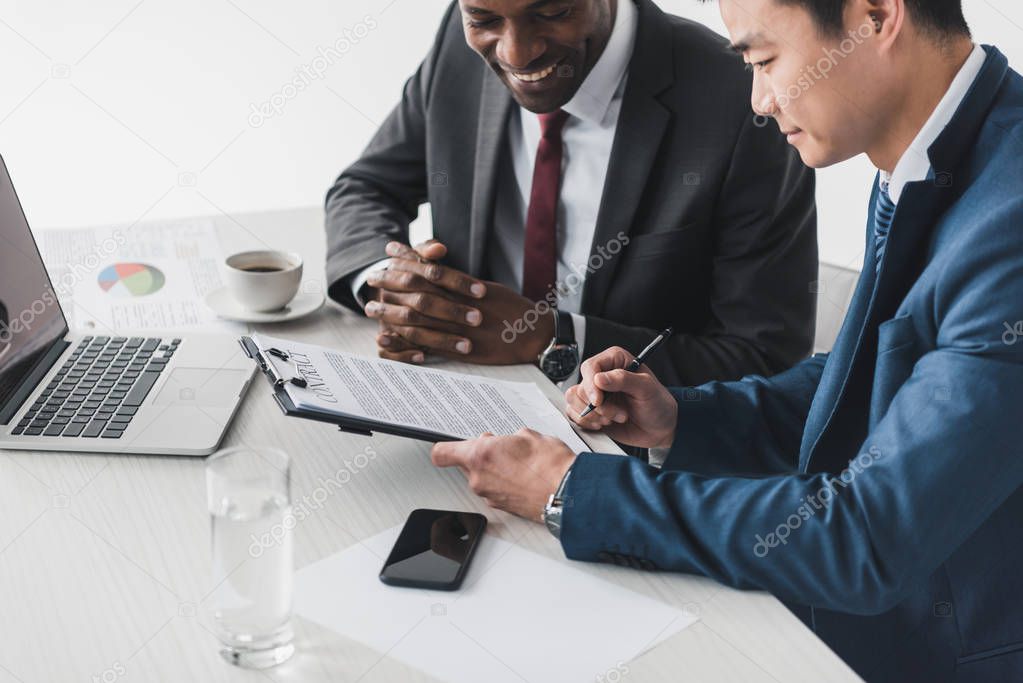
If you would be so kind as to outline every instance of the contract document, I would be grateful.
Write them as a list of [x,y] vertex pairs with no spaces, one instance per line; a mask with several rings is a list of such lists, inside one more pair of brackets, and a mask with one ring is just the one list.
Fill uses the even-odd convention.
[[360,427],[368,431],[375,430],[434,441],[472,439],[485,432],[501,435],[512,434],[524,426],[561,439],[576,453],[590,451],[570,423],[534,383],[497,380],[375,358],[369,358],[308,344],[256,334],[241,341],[250,353],[254,345],[257,359],[275,386],[278,400],[287,412]]

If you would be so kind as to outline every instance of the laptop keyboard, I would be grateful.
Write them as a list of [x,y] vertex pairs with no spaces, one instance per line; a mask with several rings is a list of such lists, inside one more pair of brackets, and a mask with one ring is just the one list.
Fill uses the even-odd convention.
[[159,338],[85,337],[12,432],[12,435],[117,439],[121,437],[180,344],[180,339],[165,341]]

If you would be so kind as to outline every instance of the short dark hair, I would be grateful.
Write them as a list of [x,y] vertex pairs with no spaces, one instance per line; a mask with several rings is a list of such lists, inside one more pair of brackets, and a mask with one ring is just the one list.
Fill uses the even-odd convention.
[[[950,35],[970,35],[970,30],[962,10],[962,0],[905,0],[910,14],[915,22],[925,31],[937,37],[946,37]],[[843,13],[847,0],[774,0],[784,5],[794,5],[802,7],[808,11],[823,35],[836,35],[841,33],[843,28]]]

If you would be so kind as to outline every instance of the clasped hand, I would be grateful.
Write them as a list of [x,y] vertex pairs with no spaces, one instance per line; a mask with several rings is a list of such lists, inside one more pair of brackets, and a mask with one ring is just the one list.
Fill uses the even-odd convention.
[[[370,273],[366,283],[370,289],[365,311],[368,317],[376,319],[381,323],[377,340],[380,358],[421,364],[428,353],[480,364],[535,363],[539,355],[554,336],[552,314],[541,316],[531,330],[518,324],[536,304],[513,290],[498,283],[480,280],[458,270],[438,263],[448,253],[445,245],[433,239],[413,248],[398,242],[388,243],[385,253],[392,258],[387,269]],[[509,329],[527,329],[522,335],[508,336]]]

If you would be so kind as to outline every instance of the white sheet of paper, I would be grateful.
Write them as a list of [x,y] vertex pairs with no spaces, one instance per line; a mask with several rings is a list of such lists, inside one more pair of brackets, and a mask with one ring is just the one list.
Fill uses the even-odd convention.
[[283,378],[302,376],[309,386],[302,388],[288,384],[286,390],[296,407],[333,415],[341,414],[361,417],[461,438],[474,438],[487,431],[500,435],[512,434],[523,426],[562,439],[576,454],[590,450],[576,433],[567,419],[534,383],[502,381],[375,358],[369,358],[312,345],[257,334],[250,337],[262,351],[273,347],[290,355],[287,362],[264,354]]
[[85,331],[199,329],[213,329],[236,332],[245,330],[244,326],[222,320],[203,302],[206,294],[222,286],[218,265],[221,253],[216,227],[209,219],[190,219],[117,227],[41,230],[38,235],[41,251],[55,289],[71,328]]
[[570,560],[554,561],[490,535],[483,537],[460,591],[447,592],[385,586],[377,576],[402,527],[398,526],[298,571],[295,578],[294,610],[299,615],[449,683],[513,683],[550,681],[589,682],[608,678],[608,674],[698,620],[677,609],[578,570]]

